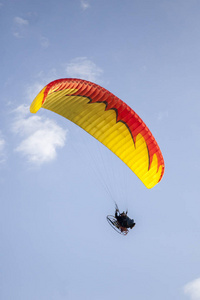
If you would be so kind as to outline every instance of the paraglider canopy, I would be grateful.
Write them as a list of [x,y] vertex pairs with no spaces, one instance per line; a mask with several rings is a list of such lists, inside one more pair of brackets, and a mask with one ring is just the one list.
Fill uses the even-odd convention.
[[52,111],[70,120],[82,128],[98,140],[108,148],[115,154],[134,172],[147,188],[152,188],[160,181],[164,173],[164,162],[162,154],[156,141],[149,129],[137,114],[124,102],[102,87],[94,83],[79,79],[73,79],[67,78],[53,81],[43,88],[32,103],[30,109],[31,113],[36,113],[41,107]]

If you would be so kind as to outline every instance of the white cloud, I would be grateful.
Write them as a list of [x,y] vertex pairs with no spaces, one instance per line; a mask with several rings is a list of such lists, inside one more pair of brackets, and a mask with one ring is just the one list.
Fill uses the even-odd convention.
[[63,147],[65,145],[66,135],[67,131],[63,129],[59,126],[52,120],[38,116],[34,115],[30,115],[29,111],[29,107],[22,105],[15,110],[16,116],[17,116],[12,128],[13,132],[20,137],[21,141],[15,150],[23,155],[30,162],[34,164],[41,165],[42,163],[50,161],[56,158],[57,152],[56,154],[57,148]]
[[20,17],[15,17],[14,20],[17,25],[21,26],[28,25],[29,24],[28,20],[24,19]]
[[90,7],[90,6],[89,2],[85,0],[81,0],[81,6],[83,10],[85,10]]
[[69,63],[67,64],[66,71],[69,77],[79,78],[91,81],[97,81],[100,76],[102,75],[103,71],[98,67],[97,67],[95,63],[85,57],[79,57],[75,59],[74,59]]
[[184,286],[184,293],[189,296],[191,300],[200,300],[200,278],[197,278],[197,279],[191,282],[190,282]]

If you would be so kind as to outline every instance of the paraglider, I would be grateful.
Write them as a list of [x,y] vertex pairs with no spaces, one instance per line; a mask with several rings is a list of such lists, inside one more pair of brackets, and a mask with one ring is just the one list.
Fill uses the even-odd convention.
[[107,220],[110,225],[119,233],[123,235],[127,235],[128,231],[129,233],[129,228],[132,229],[136,224],[133,219],[130,219],[127,214],[128,213],[127,211],[125,212],[120,213],[117,205],[116,203],[115,216],[109,215],[107,216]]
[[56,80],[46,85],[40,92],[31,104],[30,111],[35,114],[41,107],[52,111],[66,118],[79,126],[103,144],[122,160],[137,176],[143,183],[149,189],[153,187],[162,179],[164,172],[164,160],[160,149],[155,139],[149,129],[138,115],[124,102],[107,90],[96,84],[85,80],[66,78]]

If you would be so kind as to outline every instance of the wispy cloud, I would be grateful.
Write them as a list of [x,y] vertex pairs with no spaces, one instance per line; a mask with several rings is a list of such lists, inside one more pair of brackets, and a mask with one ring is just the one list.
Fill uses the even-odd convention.
[[190,282],[184,286],[184,293],[189,296],[191,300],[199,300],[200,298],[200,278],[198,278],[195,280]]
[[14,24],[13,35],[17,38],[23,38],[25,34],[25,30],[28,25],[29,25],[29,21],[20,17],[15,17],[14,20]]
[[89,1],[85,0],[81,0],[81,8],[84,10],[88,9],[90,6]]
[[29,107],[21,105],[14,111],[16,115],[16,119],[13,125],[12,129],[15,134],[19,136],[20,140],[19,144],[15,150],[20,153],[30,162],[37,165],[41,165],[43,163],[51,161],[55,159],[57,154],[57,149],[63,147],[65,144],[67,131],[63,129],[59,126],[52,120],[39,116],[30,116]]
[[44,87],[45,85],[54,80],[58,78],[58,72],[54,67],[47,72],[41,71],[35,76],[36,80],[35,82],[26,86],[25,91],[25,96],[30,104],[37,95]]
[[157,116],[158,121],[162,121],[163,119],[168,118],[169,114],[168,115],[168,111],[160,111],[158,114],[158,118]]
[[39,81],[34,83],[34,84],[27,86],[25,94],[26,94],[26,96],[27,100],[31,103],[33,100],[42,89],[44,87],[45,83],[44,84],[42,80],[40,81],[43,83],[39,83]]
[[0,130],[0,164],[4,162],[5,162],[6,157],[5,152],[5,143],[6,145],[5,139],[4,139],[2,134]]
[[48,48],[50,44],[49,39],[43,36],[41,36],[40,39],[40,43],[43,49],[44,48]]
[[97,81],[102,74],[103,73],[102,69],[98,67],[95,63],[85,57],[79,57],[75,59],[74,59],[69,63],[67,64],[66,71],[68,76],[76,78],[79,78],[91,81]]
[[14,20],[15,23],[21,26],[28,25],[29,24],[28,20],[24,19],[20,17],[15,17]]

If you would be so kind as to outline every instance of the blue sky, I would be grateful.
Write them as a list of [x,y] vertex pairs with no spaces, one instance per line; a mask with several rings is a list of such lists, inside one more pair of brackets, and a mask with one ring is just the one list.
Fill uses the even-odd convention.
[[[68,0],[47,2],[24,0],[12,1],[0,1],[0,71],[1,93],[0,132],[0,298],[5,300],[40,299],[44,300],[115,299],[127,298],[140,300],[153,299],[200,300],[200,223],[199,216],[200,206],[199,197],[200,105],[199,101],[200,39],[200,2],[195,0],[151,1],[121,0]],[[101,85],[130,105],[145,122],[154,135],[163,153],[166,169],[162,181],[150,191],[119,161],[74,125],[49,111],[41,110],[35,115],[29,114],[29,106],[39,91],[53,79],[73,77],[89,80]],[[137,225],[125,238],[119,235],[106,223],[106,215],[114,213],[114,202],[107,191],[107,187],[122,211],[128,208]]]

